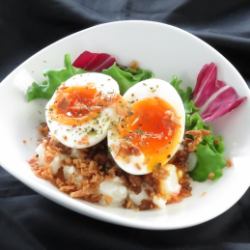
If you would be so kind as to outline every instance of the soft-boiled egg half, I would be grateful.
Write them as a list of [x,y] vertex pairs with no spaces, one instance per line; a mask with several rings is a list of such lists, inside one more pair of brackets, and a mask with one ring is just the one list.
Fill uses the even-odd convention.
[[51,135],[63,144],[72,148],[85,148],[90,147],[98,143],[106,137],[108,129],[110,125],[110,119],[113,114],[112,106],[116,101],[119,95],[119,87],[116,81],[109,76],[99,73],[84,73],[73,76],[69,79],[58,88],[46,106],[46,119]]
[[118,165],[125,171],[134,175],[142,175],[152,172],[154,168],[160,165],[164,166],[176,152],[183,138],[185,123],[185,113],[183,103],[179,95],[169,82],[158,79],[149,79],[138,83],[133,86],[124,94],[123,99],[119,100],[116,105],[115,114],[111,128],[108,132],[108,144],[111,154]]

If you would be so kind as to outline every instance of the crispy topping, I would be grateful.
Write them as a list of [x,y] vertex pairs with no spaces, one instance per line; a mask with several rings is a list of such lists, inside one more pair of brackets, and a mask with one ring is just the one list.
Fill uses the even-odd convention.
[[144,201],[143,199],[140,205],[139,204],[139,209],[142,210],[148,210],[156,208],[156,206],[153,202],[153,201],[148,199],[144,199]]
[[112,198],[111,196],[107,195],[103,195],[103,199],[106,205],[110,205],[111,204],[113,199]]
[[124,158],[125,156],[125,158],[132,155],[136,156],[140,155],[140,150],[135,146],[131,143],[127,141],[122,141],[122,143],[117,147],[119,147],[117,152],[117,156],[119,156]]
[[[103,200],[106,205],[112,204],[112,197],[105,195],[99,194],[99,186],[102,181],[119,177],[121,181],[127,189],[138,195],[143,190],[147,193],[148,198],[143,200],[139,205],[134,204],[128,197],[124,200],[123,207],[133,209],[145,210],[157,208],[153,201],[153,196],[161,196],[161,187],[160,183],[162,179],[166,178],[168,174],[167,170],[159,164],[154,169],[153,173],[143,176],[135,176],[127,173],[118,168],[108,152],[107,144],[105,141],[91,148],[78,150],[78,154],[74,154],[70,148],[66,147],[57,141],[52,137],[47,136],[43,138],[42,142],[45,152],[45,158],[44,163],[41,167],[35,154],[30,160],[29,163],[36,175],[51,182],[53,184],[58,187],[58,189],[74,198],[82,199],[90,202],[97,203]],[[177,202],[190,195],[191,193],[191,189],[185,161],[186,157],[183,157],[175,160],[180,165],[176,165],[181,189],[179,195],[165,196],[167,202],[170,203]],[[56,173],[52,173],[51,166],[54,158],[59,155],[62,157],[60,162],[59,169]],[[73,169],[75,170],[65,175],[65,167],[69,169]],[[125,148],[131,152],[137,153],[136,149]],[[180,151],[176,154],[181,157],[184,153]],[[45,131],[45,127],[43,123],[43,128]]]
[[190,135],[193,137],[191,138],[185,138],[185,143],[187,146],[189,152],[191,152],[195,151],[197,147],[203,139],[204,136],[206,136],[210,135],[211,132],[208,130],[203,129],[201,130],[190,130],[185,132],[186,135]]
[[230,159],[229,158],[226,162],[226,166],[229,168],[233,166],[232,160]]
[[135,71],[139,68],[139,64],[138,61],[134,60],[130,63],[129,67],[133,70]]
[[44,122],[43,122],[39,125],[38,129],[39,133],[44,137],[46,137],[48,134],[49,130],[46,123]]

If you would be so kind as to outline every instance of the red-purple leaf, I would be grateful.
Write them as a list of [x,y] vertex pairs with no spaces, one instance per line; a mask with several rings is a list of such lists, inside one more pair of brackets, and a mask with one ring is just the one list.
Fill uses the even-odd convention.
[[208,99],[220,89],[226,85],[223,81],[217,80],[216,79],[215,83],[210,84],[210,83],[204,86],[204,88],[199,96],[195,102],[195,103],[197,107],[201,107],[204,103],[205,104]]
[[202,85],[202,80],[204,77],[204,76],[206,73],[209,66],[209,64],[205,64],[200,71],[198,75],[197,80],[193,93],[193,95],[194,99],[197,95],[197,94],[199,91]]
[[217,66],[213,63],[209,64],[208,66],[208,64],[203,67],[197,78],[197,82],[196,86],[200,86],[196,88],[195,87],[196,93],[194,91],[193,95],[195,103],[197,107],[201,107],[209,98],[211,96],[217,91],[221,88],[225,86],[224,82],[220,81],[217,80]]
[[112,56],[108,54],[104,53],[93,53],[88,51],[84,51],[73,63],[74,68],[75,67],[84,69],[88,71],[94,71],[99,72],[110,67],[111,66],[116,62],[116,59]]
[[193,92],[193,100],[196,106],[205,110],[201,114],[202,118],[206,121],[211,121],[216,119],[222,116],[236,108],[242,103],[246,100],[246,97],[239,97],[235,89],[226,85],[223,81],[217,80],[217,67],[214,63],[210,63],[203,66],[201,70],[198,75],[196,85]]
[[236,108],[248,98],[244,97],[239,97],[236,91],[232,87],[228,87],[215,98],[208,106],[201,115],[204,121],[211,121],[216,119],[222,116]]

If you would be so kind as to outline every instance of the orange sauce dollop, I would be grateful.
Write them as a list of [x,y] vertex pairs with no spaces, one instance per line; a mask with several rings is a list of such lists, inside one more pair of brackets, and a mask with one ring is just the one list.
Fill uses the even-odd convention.
[[149,169],[153,169],[157,164],[165,164],[172,155],[171,155],[176,147],[180,142],[180,134],[181,132],[179,120],[180,118],[177,117],[175,109],[171,105],[165,101],[156,97],[151,98],[146,98],[141,100],[137,102],[132,105],[132,111],[130,115],[126,118],[125,118],[123,127],[121,133],[123,138],[127,138],[129,140],[137,147],[143,152],[146,159],[146,163]]
[[57,120],[61,124],[74,126],[75,125],[80,125],[88,121],[88,120],[96,118],[102,109],[100,98],[100,94],[95,88],[88,86],[72,86],[68,87],[62,87],[58,90],[56,98],[54,103],[51,107],[51,118]]

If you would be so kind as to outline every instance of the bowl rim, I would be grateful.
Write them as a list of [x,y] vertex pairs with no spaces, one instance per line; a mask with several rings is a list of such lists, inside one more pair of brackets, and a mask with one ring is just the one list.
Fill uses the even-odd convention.
[[[193,221],[193,222],[185,225],[171,226],[167,224],[150,224],[134,221],[128,221],[124,218],[115,214],[110,215],[110,214],[98,208],[89,206],[83,203],[79,203],[75,200],[68,196],[55,190],[47,189],[49,188],[41,183],[36,183],[26,175],[11,172],[0,157],[0,165],[8,172],[30,188],[54,202],[78,213],[83,214],[92,218],[111,223],[128,227],[150,230],[166,230],[181,229],[190,227],[204,223],[217,217],[225,212],[236,203],[244,194],[250,186],[250,181],[248,186],[245,187],[241,195],[236,200],[226,207],[225,207],[220,211],[209,216],[202,220]],[[81,33],[87,32],[89,30],[95,29],[100,27],[117,25],[125,23],[148,25],[154,25],[159,26],[164,29],[166,28],[183,34],[199,42],[213,53],[222,58],[224,63],[225,63],[232,69],[233,69],[238,76],[246,91],[246,96],[250,99],[250,91],[245,81],[237,69],[232,65],[230,61],[214,48],[201,39],[190,33],[180,28],[167,24],[155,21],[141,20],[121,20],[119,21],[107,22],[90,27],[68,35],[48,45],[31,56],[9,73],[1,82],[0,89],[8,79],[27,63],[42,53],[50,47],[55,46],[65,39],[69,39]],[[67,202],[69,198],[72,202]],[[77,208],[81,206],[81,210]],[[84,212],[79,212],[84,210]]]

